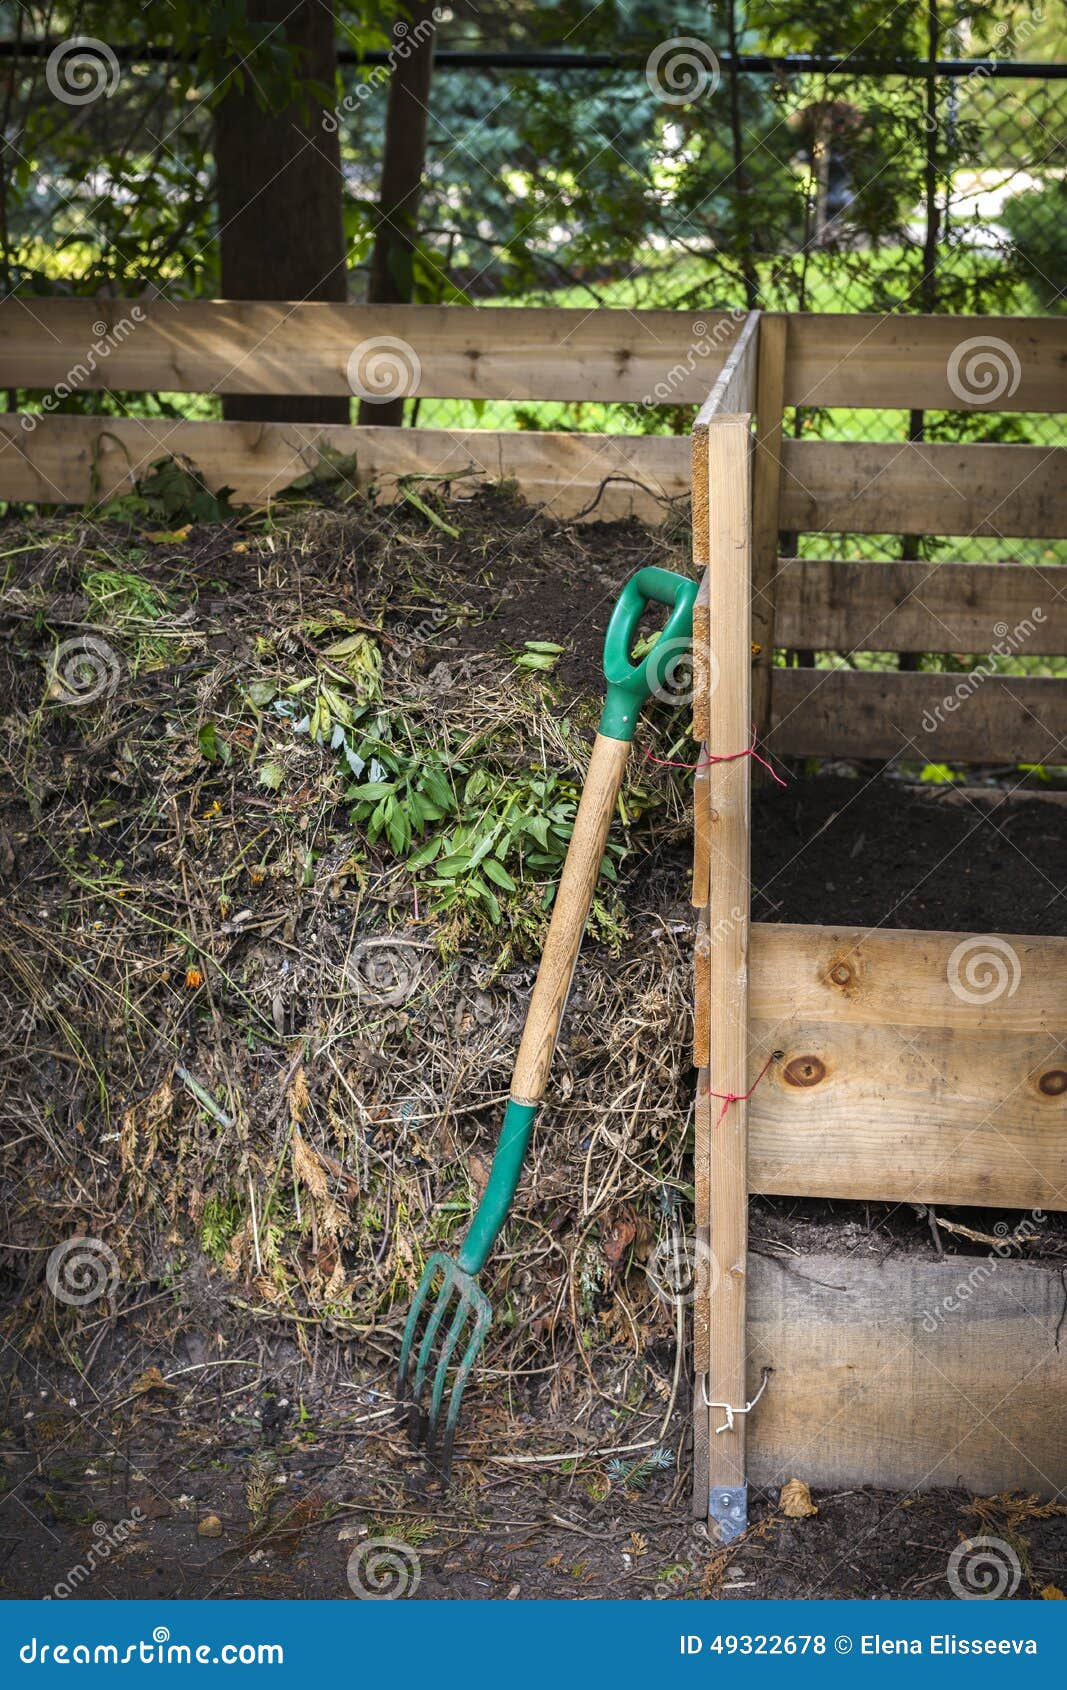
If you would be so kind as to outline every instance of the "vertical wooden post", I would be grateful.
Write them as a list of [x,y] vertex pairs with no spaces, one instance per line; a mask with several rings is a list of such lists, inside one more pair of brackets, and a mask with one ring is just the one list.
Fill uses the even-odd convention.
[[746,1528],[745,1417],[732,1411],[745,1406],[747,1202],[747,1110],[743,1100],[726,1104],[710,1092],[741,1094],[747,1087],[750,758],[735,756],[749,745],[752,728],[751,602],[752,412],[754,408],[761,319],[752,312],[693,428],[693,560],[706,571],[694,612],[695,730],[710,755],[734,759],[704,768],[693,798],[701,813],[695,824],[694,902],[702,894],[708,899],[698,925],[695,971],[697,979],[694,1059],[699,1069],[695,1152],[697,1295],[694,1307],[695,1409],[694,1459],[695,1509],[726,1542]]
[[[786,315],[762,316],[760,329],[757,388],[757,420],[753,480],[752,556],[752,642],[758,646],[753,676],[753,718],[760,740],[765,738],[771,725],[775,626],[775,601],[779,556],[779,507],[781,476],[781,449],[788,327]],[[757,765],[753,771],[753,782],[769,778]]]
[[750,758],[734,756],[750,743],[752,727],[750,627],[751,587],[751,442],[748,416],[724,416],[708,423],[710,654],[708,754],[736,759],[711,765],[708,772],[710,885],[707,962],[711,1011],[708,1062],[710,1157],[709,1210],[710,1236],[709,1332],[707,1381],[709,1517],[725,1542],[747,1528],[745,1415],[733,1412],[746,1405],[747,1112],[748,1006]]
[[[692,1306],[694,1391],[693,1426],[693,1516],[704,1521],[708,1516],[708,1416],[703,1407],[699,1386],[708,1369],[708,1300],[700,1266],[710,1261],[710,1147],[707,1064],[710,1041],[710,986],[707,951],[707,907],[710,896],[710,802],[707,766],[697,770],[694,786],[694,856],[692,902],[700,911],[694,957],[694,1012],[693,1063],[698,1072],[694,1127],[694,1253],[697,1269]],[[693,562],[703,573],[694,609],[693,636],[694,687],[694,736],[704,757],[708,728],[710,651],[707,450],[707,425],[699,419],[692,435],[692,531]]]

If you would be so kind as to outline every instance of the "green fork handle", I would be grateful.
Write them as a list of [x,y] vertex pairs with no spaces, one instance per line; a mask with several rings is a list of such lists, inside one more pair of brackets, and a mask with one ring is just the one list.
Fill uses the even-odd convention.
[[462,1271],[475,1275],[480,1272],[504,1223],[518,1184],[538,1107],[538,1102],[522,1103],[510,1098],[506,1106],[503,1123],[488,1182],[458,1255],[457,1264]]
[[[626,585],[613,610],[605,640],[604,661],[607,695],[554,905],[545,946],[529,1006],[501,1132],[489,1180],[457,1259],[461,1271],[479,1273],[505,1220],[518,1183],[536,1114],[545,1090],[561,1022],[638,716],[644,703],[663,684],[664,656],[690,646],[696,582],[651,565],[638,571]],[[641,615],[649,601],[671,606],[671,613],[654,647],[638,665],[630,661],[630,648]]]
[[[614,607],[605,636],[603,667],[607,686],[605,703],[599,725],[600,735],[628,743],[632,738],[642,706],[655,693],[667,702],[675,702],[666,683],[666,673],[673,658],[692,649],[693,605],[699,590],[695,581],[654,565],[639,569],[625,585]],[[650,601],[671,607],[671,612],[655,644],[638,664],[630,662],[630,651],[640,618]]]

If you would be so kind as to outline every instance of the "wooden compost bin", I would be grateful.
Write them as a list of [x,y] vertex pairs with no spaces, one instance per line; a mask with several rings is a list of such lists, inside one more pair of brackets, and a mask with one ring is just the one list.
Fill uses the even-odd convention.
[[[71,392],[353,395],[353,378],[377,355],[398,359],[408,378],[404,391],[423,399],[701,404],[744,324],[743,313],[379,306],[321,303],[168,302],[101,299],[0,301],[0,382],[65,395]],[[659,521],[669,501],[689,498],[689,449],[685,437],[479,429],[407,428],[66,415],[0,416],[0,498],[76,505],[121,494],[159,458],[171,454],[192,458],[213,490],[228,484],[239,502],[260,503],[320,466],[323,449],[354,462],[346,480],[390,498],[401,475],[428,475],[459,483],[510,478],[526,498],[568,518],[588,509],[599,519],[631,514]]]
[[[390,498],[401,475],[428,475],[459,482],[506,478],[558,515],[657,519],[693,491],[695,562],[705,571],[697,630],[697,732],[711,755],[729,756],[749,743],[753,722],[780,754],[936,760],[1065,761],[1067,680],[990,677],[929,733],[920,726],[947,691],[939,675],[772,668],[774,648],[863,649],[938,651],[950,626],[953,650],[988,651],[992,626],[1029,615],[1036,572],[1010,564],[780,560],[779,531],[1061,537],[1067,530],[1067,451],[1034,446],[841,443],[783,438],[784,407],[1063,410],[1067,330],[1064,320],[742,314],[115,300],[0,302],[0,380],[6,388],[168,393],[351,394],[353,362],[384,341],[409,359],[411,393],[430,398],[704,404],[692,437],[174,420],[52,414],[0,417],[0,498],[76,505],[123,493],[162,455],[184,455],[243,502],[260,503],[320,465],[324,448],[346,460],[345,480]],[[870,1262],[834,1256],[797,1259],[788,1268],[747,1251],[748,1193],[1065,1208],[1067,947],[1062,939],[1000,935],[1019,963],[1016,986],[986,1006],[957,997],[948,978],[964,935],[749,924],[749,758],[705,768],[696,786],[696,1062],[701,1072],[696,1155],[697,1231],[713,1269],[694,1310],[696,1512],[705,1515],[715,1491],[801,1476],[813,1484],[1022,1486],[1046,1494],[1067,1481],[1061,1276],[1018,1261]],[[1010,394],[991,405],[961,400],[948,381],[961,345],[974,339],[1011,349]],[[1027,652],[1067,651],[1067,597],[1040,571],[1047,612]],[[777,1048],[784,1050],[751,1097],[725,1107],[706,1092],[744,1093]],[[768,1367],[774,1370],[750,1421],[715,1405],[745,1409]],[[965,1307],[941,1320],[946,1297]]]
[[[1059,1273],[990,1250],[988,1258],[766,1257],[747,1250],[748,1194],[1067,1209],[1067,939],[749,923],[750,757],[703,767],[696,788],[694,902],[697,907],[695,1062],[700,1071],[696,1147],[697,1241],[706,1266],[695,1312],[695,1509],[731,1536],[744,1518],[748,1483],[776,1486],[796,1475],[819,1487],[870,1484],[903,1489],[958,1484],[989,1493],[1016,1486],[1050,1496],[1067,1481],[1065,1285]],[[696,731],[709,757],[731,757],[750,743],[754,722],[772,751],[795,756],[1061,763],[1067,761],[1067,679],[985,676],[956,695],[961,675],[774,667],[774,649],[987,652],[1028,617],[1027,654],[1067,652],[1067,597],[1053,570],[1015,564],[834,562],[779,557],[780,531],[1053,537],[1067,533],[1067,450],[1040,446],[836,443],[782,437],[786,405],[967,409],[948,383],[955,348],[982,343],[1018,380],[992,409],[1063,410],[1067,324],[1003,319],[837,319],[832,366],[822,357],[819,320],[753,315],[737,340],[693,429],[694,552],[704,575],[695,619]]]

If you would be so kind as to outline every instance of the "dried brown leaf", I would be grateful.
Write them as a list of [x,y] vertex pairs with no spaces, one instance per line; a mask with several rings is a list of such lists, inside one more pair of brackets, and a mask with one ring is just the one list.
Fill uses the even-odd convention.
[[167,1382],[162,1375],[158,1366],[150,1366],[141,1374],[131,1387],[133,1395],[142,1395],[154,1390],[161,1390],[176,1391],[177,1387]]
[[785,1517],[792,1519],[810,1518],[818,1514],[818,1507],[813,1503],[809,1487],[805,1481],[794,1478],[787,1482],[780,1491],[779,1504]]
[[301,1064],[296,1070],[288,1088],[288,1100],[291,1113],[296,1121],[303,1122],[310,1108],[310,1099],[304,1069]]

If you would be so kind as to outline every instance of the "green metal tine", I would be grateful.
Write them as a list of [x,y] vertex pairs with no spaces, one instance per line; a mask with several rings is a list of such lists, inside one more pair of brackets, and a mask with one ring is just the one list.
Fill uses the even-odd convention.
[[474,1299],[464,1293],[456,1310],[451,1327],[443,1347],[435,1374],[429,1413],[428,1447],[432,1450],[436,1442],[436,1434],[448,1373],[462,1333],[475,1307]]
[[[419,1404],[427,1376],[434,1343],[458,1284],[454,1264],[448,1262],[436,1302],[427,1325],[418,1354],[413,1389],[413,1400]],[[462,1289],[460,1295],[462,1307]]]
[[442,1348],[434,1376],[431,1400],[429,1408],[429,1424],[431,1431],[435,1428],[440,1410],[450,1365],[471,1306],[465,1294],[462,1294],[456,1307],[451,1326]]
[[[485,1295],[472,1276],[462,1271],[450,1257],[437,1251],[428,1259],[406,1326],[399,1367],[398,1399],[405,1400],[418,1327],[439,1271],[443,1276],[417,1354],[409,1401],[411,1431],[418,1441],[425,1434],[428,1454],[434,1457],[448,1373],[465,1326],[473,1313],[473,1330],[454,1374],[442,1450],[435,1463],[446,1477],[450,1467],[455,1428],[463,1395],[472,1367],[491,1324],[491,1308]],[[449,1311],[453,1318],[435,1369],[430,1405],[425,1415],[422,1411],[422,1399],[437,1335]]]
[[451,1259],[441,1252],[434,1252],[428,1259],[410,1309],[404,1332],[398,1367],[398,1395],[402,1401],[406,1395],[409,1362],[421,1314],[438,1269],[443,1269],[446,1275],[451,1264]]
[[[487,1298],[479,1289],[477,1298],[472,1305],[475,1311],[475,1325],[462,1359],[456,1371],[451,1394],[439,1464],[441,1471],[446,1475],[450,1471],[456,1427],[462,1397],[472,1368],[490,1327],[493,1312]],[[429,1450],[433,1452],[436,1435],[436,1422],[431,1427]]]

